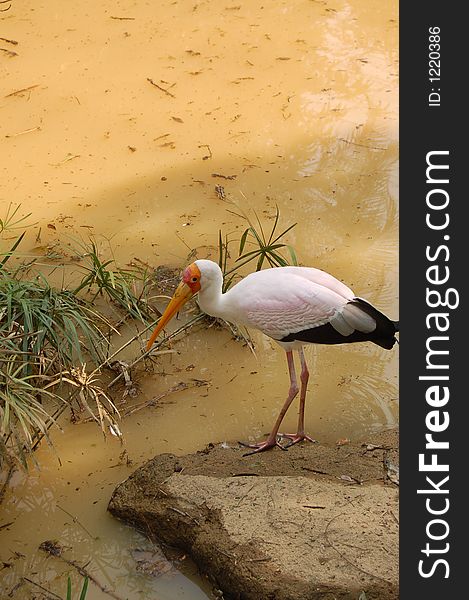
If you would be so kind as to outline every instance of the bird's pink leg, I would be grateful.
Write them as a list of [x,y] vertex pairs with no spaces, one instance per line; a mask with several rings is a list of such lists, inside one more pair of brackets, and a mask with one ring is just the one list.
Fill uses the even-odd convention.
[[277,440],[277,436],[279,428],[284,417],[293,400],[297,395],[299,390],[296,376],[292,351],[287,351],[286,353],[290,379],[290,386],[288,396],[279,414],[272,430],[268,437],[265,441],[254,444],[246,444],[241,442],[241,444],[254,450],[243,455],[245,456],[264,451],[276,446],[277,446],[284,450],[285,449]]
[[303,440],[307,440],[314,443],[316,441],[304,433],[304,419],[305,401],[309,377],[309,373],[304,355],[303,349],[301,347],[298,353],[299,353],[301,365],[301,372],[300,376],[301,384],[300,398],[299,413],[297,433],[295,434],[278,434],[282,437],[288,438],[292,441],[285,446],[289,447]]

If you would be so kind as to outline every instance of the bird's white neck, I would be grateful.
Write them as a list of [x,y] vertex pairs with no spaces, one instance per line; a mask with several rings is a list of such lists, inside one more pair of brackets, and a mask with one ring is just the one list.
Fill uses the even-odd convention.
[[214,278],[205,284],[198,294],[198,303],[202,311],[212,316],[217,317],[226,318],[225,312],[225,294],[222,293],[223,278],[220,271],[220,277]]

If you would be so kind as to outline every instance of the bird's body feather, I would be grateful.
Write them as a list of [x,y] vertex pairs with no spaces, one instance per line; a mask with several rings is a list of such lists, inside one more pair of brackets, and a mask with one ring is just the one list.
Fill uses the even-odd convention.
[[[218,266],[208,261],[197,261],[201,268],[201,290],[199,294],[199,305],[204,312],[244,326],[255,328],[277,341],[286,348],[306,343],[336,344],[360,341],[375,341],[384,337],[393,337],[397,329],[378,325],[382,321],[393,323],[368,303],[356,297],[350,288],[332,276],[318,269],[301,267],[281,267],[268,269],[250,274],[225,293],[221,294],[221,272],[216,276]],[[204,274],[208,276],[204,286]]]

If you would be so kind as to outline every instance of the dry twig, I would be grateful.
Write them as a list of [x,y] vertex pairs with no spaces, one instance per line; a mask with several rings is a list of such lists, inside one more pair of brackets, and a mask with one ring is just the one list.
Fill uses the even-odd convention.
[[57,508],[72,518],[73,522],[79,525],[91,539],[95,540],[99,539],[98,538],[92,535],[83,524],[79,521],[77,517],[76,517],[65,509],[61,507],[61,506],[57,504]]
[[9,38],[0,37],[0,40],[13,45],[18,45],[18,42],[16,40],[8,39]]
[[173,98],[175,98],[175,95],[168,91],[168,89],[166,89],[156,83],[150,78],[147,77],[147,81],[155,87],[166,94]]
[[12,57],[18,56],[18,53],[15,52],[5,48],[0,48],[0,51],[4,52],[7,56],[11,58]]
[[[39,84],[35,84],[24,88],[20,89],[10,93],[4,96],[6,98],[13,96],[20,95],[25,92],[29,91],[39,86]],[[0,38],[0,39],[4,39],[5,38]]]
[[[144,359],[149,357],[156,350],[162,345],[188,329],[193,325],[205,318],[205,313],[201,313],[195,317],[169,335],[164,338],[151,349],[145,352],[140,356],[136,358],[133,362],[129,364],[129,369],[133,368],[133,367]],[[108,358],[107,362],[122,350],[127,345],[132,341],[139,337],[144,333],[155,326],[158,320],[156,320],[137,335],[125,345]],[[119,373],[108,385],[107,388],[109,389],[123,377],[123,373]]]
[[98,581],[86,568],[81,566],[76,561],[64,557],[63,552],[64,548],[57,542],[48,540],[41,543],[39,549],[50,555],[61,559],[68,565],[74,568],[82,577],[86,577],[96,585],[103,593],[107,594],[116,600],[121,600],[123,599]]
[[203,385],[208,385],[208,382],[203,382],[199,380],[193,380],[193,383],[191,384],[185,382],[181,382],[173,386],[164,392],[154,397],[147,401],[135,406],[131,407],[124,412],[122,410],[121,413],[122,417],[126,417],[139,411],[150,406],[154,406],[158,401],[176,392],[196,387]]
[[53,600],[57,599],[62,600],[62,598],[53,592],[52,592],[38,583],[27,577],[23,576],[22,579],[27,582],[33,585],[41,590],[42,594],[45,594],[47,599],[51,599]]

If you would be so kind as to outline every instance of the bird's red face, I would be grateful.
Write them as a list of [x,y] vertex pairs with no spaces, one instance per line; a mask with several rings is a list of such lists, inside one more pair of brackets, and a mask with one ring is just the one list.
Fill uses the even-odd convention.
[[200,290],[200,280],[201,274],[199,269],[195,263],[191,263],[183,272],[182,280],[176,290],[166,309],[160,319],[157,326],[147,344],[147,351],[149,350],[163,328],[191,297]]
[[183,272],[182,281],[184,283],[191,289],[193,294],[197,293],[200,289],[200,279],[201,275],[200,271],[198,267],[195,263],[190,264]]

